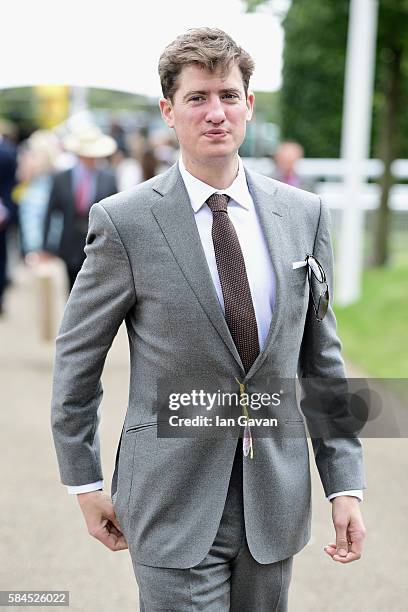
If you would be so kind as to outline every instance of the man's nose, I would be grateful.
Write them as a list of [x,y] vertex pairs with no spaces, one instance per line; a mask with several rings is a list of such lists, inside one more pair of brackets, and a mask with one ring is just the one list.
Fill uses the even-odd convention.
[[214,123],[221,123],[226,118],[222,102],[217,95],[216,97],[210,99],[206,116],[206,121]]

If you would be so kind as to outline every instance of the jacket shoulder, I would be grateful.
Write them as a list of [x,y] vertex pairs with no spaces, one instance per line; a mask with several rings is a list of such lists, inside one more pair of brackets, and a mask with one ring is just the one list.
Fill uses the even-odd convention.
[[158,175],[129,189],[114,194],[100,200],[97,204],[103,208],[116,228],[119,234],[125,242],[131,233],[134,237],[135,232],[141,231],[145,231],[151,222],[152,218],[151,208],[156,201],[162,197],[155,189],[162,179],[163,175]]
[[136,206],[139,213],[140,212],[150,207],[156,199],[154,188],[159,181],[160,175],[152,178],[126,190],[117,193],[101,200],[98,203],[103,206],[109,215],[124,214],[134,214]]

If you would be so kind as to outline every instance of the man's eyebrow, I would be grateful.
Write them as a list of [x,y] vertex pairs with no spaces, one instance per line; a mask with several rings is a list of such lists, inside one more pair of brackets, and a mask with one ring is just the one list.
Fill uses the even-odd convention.
[[[190,97],[192,96],[201,95],[207,95],[209,91],[201,90],[193,90],[188,92],[183,96],[183,100],[185,100]],[[237,88],[233,87],[228,87],[230,88],[224,88],[218,91],[222,94],[229,93],[235,93],[240,95],[241,91]]]

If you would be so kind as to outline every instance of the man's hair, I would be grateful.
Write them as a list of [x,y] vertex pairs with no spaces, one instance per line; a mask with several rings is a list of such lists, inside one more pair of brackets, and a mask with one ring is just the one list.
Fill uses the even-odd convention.
[[242,76],[245,93],[247,95],[250,78],[254,70],[255,65],[253,60],[249,54],[235,43],[231,37],[219,28],[191,28],[185,33],[179,36],[165,48],[159,60],[158,68],[163,96],[173,101],[174,95],[178,86],[177,79],[184,66],[195,65],[213,72],[220,67],[222,76],[226,75],[233,63],[237,63]]

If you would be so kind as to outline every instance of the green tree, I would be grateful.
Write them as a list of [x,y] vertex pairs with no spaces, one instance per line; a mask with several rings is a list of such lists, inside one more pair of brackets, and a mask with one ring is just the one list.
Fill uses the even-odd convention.
[[18,133],[18,139],[22,140],[27,137],[38,127],[37,122],[37,114],[38,108],[34,88],[30,87],[19,87],[0,90],[0,119],[6,120],[16,126]]
[[[341,130],[349,6],[349,0],[338,0],[332,3],[325,0],[292,0],[283,23],[285,34],[284,58],[280,116],[282,137],[297,140],[304,146],[306,155],[310,157],[338,157],[340,153]],[[405,111],[408,105],[408,0],[379,0],[379,7],[373,115],[373,133],[371,154],[384,162],[384,172],[379,181],[382,195],[376,221],[372,262],[377,265],[384,265],[388,260],[389,219],[389,193],[394,181],[391,171],[392,162],[399,157],[408,157],[408,115]],[[247,10],[254,10],[268,0],[247,0]],[[269,6],[274,7],[274,0],[269,0]]]
[[310,0],[306,3],[301,0],[293,0],[283,24],[285,32],[285,44],[283,56],[283,80],[281,98],[282,138],[297,140],[304,146],[306,157],[339,157],[343,96],[343,87],[347,36],[348,0],[338,0],[334,4],[321,0]]
[[390,219],[389,195],[395,179],[391,171],[393,161],[401,157],[408,157],[408,119],[406,111],[408,104],[408,0],[381,0],[379,10],[375,95],[374,101],[373,144],[374,155],[384,162],[384,171],[379,181],[381,188],[380,206],[377,211],[374,233],[374,248],[372,254],[372,264],[377,265],[385,265],[389,259]]

